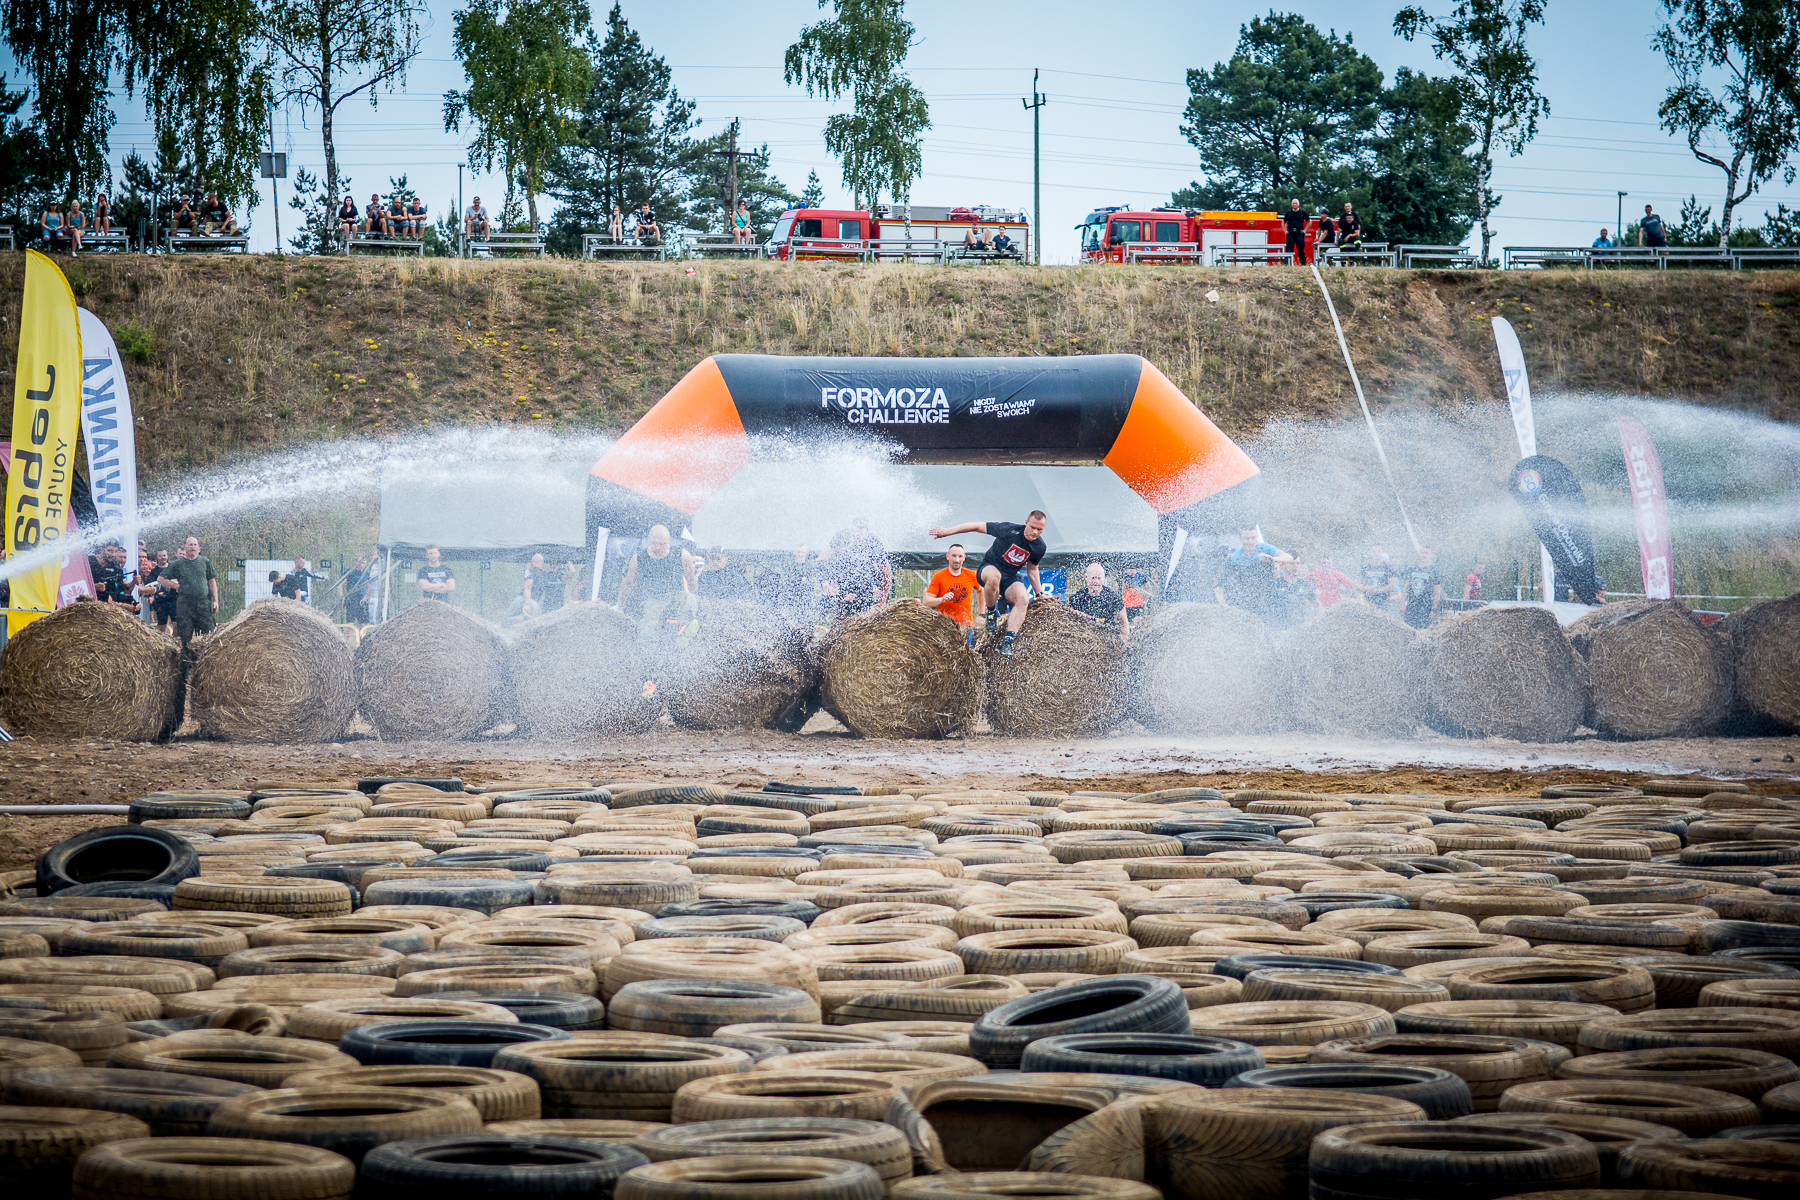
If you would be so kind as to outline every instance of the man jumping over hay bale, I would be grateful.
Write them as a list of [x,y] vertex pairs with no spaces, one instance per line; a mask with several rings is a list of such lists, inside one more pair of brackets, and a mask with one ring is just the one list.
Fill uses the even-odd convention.
[[[995,538],[984,556],[977,574],[982,586],[980,603],[989,632],[996,628],[996,606],[1000,597],[1004,597],[1010,606],[1007,619],[1007,630],[996,651],[1001,657],[1013,657],[1013,644],[1026,616],[1027,607],[1032,597],[1044,598],[1046,594],[1039,578],[1039,565],[1048,549],[1041,536],[1047,524],[1047,515],[1040,510],[1033,510],[1023,525],[998,522],[973,522],[930,529],[930,535],[936,539],[967,533],[982,533]],[[1019,579],[1021,569],[1030,577],[1030,589]]]

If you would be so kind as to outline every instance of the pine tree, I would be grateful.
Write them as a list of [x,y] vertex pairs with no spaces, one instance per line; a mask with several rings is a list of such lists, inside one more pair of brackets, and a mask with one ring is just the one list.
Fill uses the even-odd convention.
[[688,177],[700,166],[703,152],[691,132],[696,128],[695,104],[680,97],[666,61],[644,45],[615,3],[607,19],[604,39],[590,41],[591,79],[572,132],[551,155],[545,169],[545,192],[562,202],[556,222],[564,239],[583,230],[604,230],[613,205],[628,213],[648,200],[665,226],[681,223]]
[[824,200],[823,188],[816,171],[809,171],[807,182],[799,201],[799,207],[806,208],[819,208],[823,206]]

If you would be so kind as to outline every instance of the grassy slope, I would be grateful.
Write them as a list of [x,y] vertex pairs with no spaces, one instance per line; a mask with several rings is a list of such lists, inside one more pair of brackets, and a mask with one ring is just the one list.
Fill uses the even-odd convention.
[[[94,256],[63,262],[81,299],[116,330],[131,322],[150,331],[154,343],[131,373],[145,483],[154,490],[189,469],[323,437],[396,432],[449,423],[509,423],[613,431],[624,429],[696,362],[713,351],[908,356],[1141,352],[1231,434],[1254,434],[1269,418],[1348,414],[1355,402],[1311,273],[1284,269],[959,268],[769,264],[627,264]],[[1372,404],[1424,403],[1444,410],[1503,397],[1488,318],[1504,314],[1519,328],[1538,390],[1593,388],[1696,400],[1800,419],[1800,273],[1469,273],[1338,271],[1329,279]],[[0,362],[10,414],[23,254],[0,254]]]

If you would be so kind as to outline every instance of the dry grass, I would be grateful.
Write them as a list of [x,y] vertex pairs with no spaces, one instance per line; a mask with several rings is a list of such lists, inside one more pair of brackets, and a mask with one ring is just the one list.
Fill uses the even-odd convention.
[[[117,329],[130,322],[151,336],[130,370],[147,481],[153,484],[188,467],[336,434],[402,431],[450,423],[497,423],[623,430],[704,355],[726,351],[847,355],[1020,355],[1136,352],[1153,360],[1230,434],[1252,434],[1274,417],[1345,415],[1354,404],[1312,275],[1304,270],[1056,267],[950,268],[751,263],[650,264],[247,257],[183,258],[127,256],[63,261],[83,302]],[[1538,388],[1598,388],[1707,400],[1792,418],[1800,388],[1800,273],[1620,272],[1616,274],[1338,271],[1328,276],[1372,397],[1444,406],[1501,399],[1488,318],[1503,314],[1521,328]],[[0,361],[14,361],[23,255],[0,256]]]

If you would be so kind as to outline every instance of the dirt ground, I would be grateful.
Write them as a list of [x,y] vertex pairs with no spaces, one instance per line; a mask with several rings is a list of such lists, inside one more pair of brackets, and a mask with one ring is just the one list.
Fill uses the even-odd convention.
[[[1286,734],[1230,739],[1184,739],[1130,732],[1078,742],[1047,742],[979,735],[940,742],[865,740],[851,737],[827,717],[819,717],[798,736],[764,732],[706,733],[665,729],[640,736],[579,742],[512,740],[451,743],[386,743],[370,738],[307,747],[228,744],[180,738],[163,745],[22,739],[0,745],[0,793],[8,804],[124,803],[158,789],[242,789],[283,785],[350,785],[368,775],[453,775],[475,784],[550,785],[575,781],[632,778],[758,786],[765,780],[914,788],[981,787],[1040,790],[1150,790],[1174,786],[1265,787],[1327,792],[1411,792],[1528,797],[1557,781],[1630,783],[1665,776],[1746,780],[1759,792],[1800,795],[1800,737],[1612,742],[1591,738],[1544,745],[1431,737],[1405,742],[1380,742]],[[29,866],[44,849],[82,829],[119,822],[122,817],[0,817],[0,870]]]

